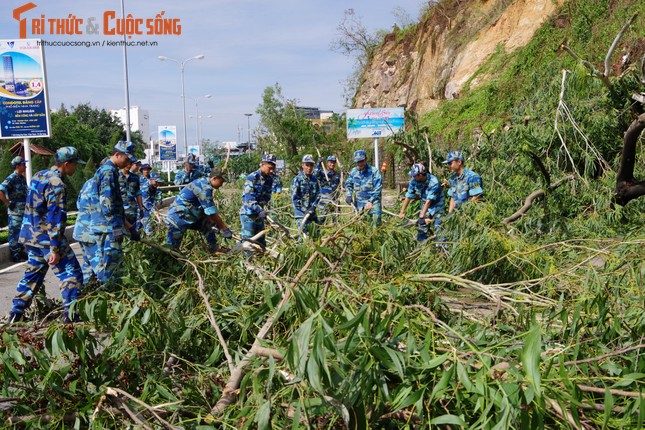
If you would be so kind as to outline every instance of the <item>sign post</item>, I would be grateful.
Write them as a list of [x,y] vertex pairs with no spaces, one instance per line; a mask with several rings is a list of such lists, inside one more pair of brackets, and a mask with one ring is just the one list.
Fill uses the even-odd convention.
[[26,173],[26,178],[28,185],[31,181],[32,171],[30,144],[30,137],[51,137],[47,92],[44,52],[39,39],[18,39],[16,40],[0,40],[0,57],[2,61],[2,70],[0,76],[0,139],[10,139],[23,138],[24,156],[27,166]]
[[371,108],[367,109],[349,109],[347,112],[347,139],[370,138],[374,138],[374,164],[377,169],[379,168],[379,162],[378,141],[379,137],[387,137],[392,135],[403,129],[404,125],[404,108]]

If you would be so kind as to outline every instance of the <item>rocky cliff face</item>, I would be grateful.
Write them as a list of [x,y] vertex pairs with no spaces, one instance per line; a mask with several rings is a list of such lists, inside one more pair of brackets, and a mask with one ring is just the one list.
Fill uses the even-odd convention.
[[509,52],[525,45],[544,21],[553,15],[564,0],[456,0],[439,2],[412,32],[407,31],[403,34],[397,31],[387,36],[385,41],[362,76],[362,81],[356,95],[354,104],[356,108],[379,107],[406,107],[422,114],[435,108],[442,99],[452,99],[458,97],[465,84],[474,87],[486,80],[486,73],[480,73],[485,62],[499,49]]

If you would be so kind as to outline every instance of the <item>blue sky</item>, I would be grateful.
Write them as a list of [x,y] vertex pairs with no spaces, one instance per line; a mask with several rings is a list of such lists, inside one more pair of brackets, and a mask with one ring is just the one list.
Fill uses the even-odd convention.
[[[244,113],[252,113],[251,130],[257,125],[256,109],[265,88],[279,82],[285,97],[298,100],[301,105],[344,112],[342,83],[352,72],[353,60],[330,50],[330,44],[337,36],[336,28],[343,18],[345,9],[353,8],[369,30],[390,29],[396,20],[393,11],[399,6],[415,20],[424,1],[419,0],[379,1],[362,0],[330,1],[292,0],[125,0],[126,12],[145,21],[164,11],[164,18],[177,18],[181,25],[181,35],[137,35],[128,40],[158,42],[156,47],[133,47],[128,49],[130,104],[149,110],[151,131],[160,125],[177,125],[180,143],[182,132],[181,82],[179,64],[158,60],[158,55],[180,60],[203,54],[205,59],[193,60],[185,64],[186,96],[194,98],[210,94],[210,99],[199,98],[199,114],[202,118],[202,137],[222,141],[246,140],[247,120]],[[123,51],[121,47],[98,46],[94,47],[47,47],[45,51],[50,107],[90,103],[97,108],[117,109],[125,106],[123,75]],[[37,7],[22,14],[27,22],[27,38],[41,38],[48,41],[74,42],[85,41],[101,42],[118,41],[123,37],[102,35],[104,11],[115,10],[120,17],[121,4],[120,0],[69,0],[65,1],[31,0]],[[81,27],[82,35],[52,35],[47,26],[43,35],[33,35],[32,20],[45,15],[46,19],[67,18],[71,15],[85,20]],[[19,22],[12,17],[12,10],[26,4],[30,0],[3,0],[4,11],[0,17],[0,40],[19,37]],[[187,99],[187,129],[188,143],[196,141],[195,102]],[[96,17],[100,34],[87,35],[87,20]]]

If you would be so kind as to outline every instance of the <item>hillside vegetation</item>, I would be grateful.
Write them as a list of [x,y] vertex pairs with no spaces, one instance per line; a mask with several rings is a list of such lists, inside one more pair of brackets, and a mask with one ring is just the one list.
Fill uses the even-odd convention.
[[[140,243],[127,245],[126,271],[117,291],[92,291],[78,304],[85,324],[40,326],[54,318],[44,310],[35,313],[36,323],[0,328],[0,398],[8,422],[32,428],[123,428],[125,423],[143,428],[352,428],[471,428],[475,429],[540,428],[642,428],[645,421],[644,303],[645,269],[645,197],[621,206],[612,204],[622,135],[641,107],[630,101],[630,93],[644,91],[639,70],[645,36],[640,15],[625,33],[612,60],[611,90],[560,47],[562,43],[600,69],[613,38],[635,12],[644,13],[642,1],[567,1],[556,18],[546,23],[527,46],[508,55],[501,48],[482,69],[489,79],[432,112],[408,117],[409,130],[387,141],[385,149],[405,167],[415,157],[434,160],[434,173],[443,178],[447,174],[436,167],[450,149],[464,149],[468,165],[482,175],[487,198],[445,218],[447,248],[415,242],[415,229],[386,215],[382,226],[374,228],[345,206],[337,222],[327,224],[309,238],[288,238],[280,228],[271,228],[269,247],[279,255],[244,259],[237,255],[207,255],[201,237],[189,234],[178,257]],[[241,193],[229,190],[218,197],[223,216],[235,229]],[[273,204],[275,218],[292,227],[290,198],[282,195]],[[530,192],[548,190],[523,216],[513,222],[504,220],[519,209]],[[642,137],[637,150],[636,177],[645,177]],[[618,64],[626,49],[633,53],[626,65]]]

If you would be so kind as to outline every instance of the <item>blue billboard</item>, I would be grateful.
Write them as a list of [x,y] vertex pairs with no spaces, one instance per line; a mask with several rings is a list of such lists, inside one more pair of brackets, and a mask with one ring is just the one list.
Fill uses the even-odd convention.
[[6,139],[23,138],[50,137],[50,126],[43,47],[37,39],[19,39],[17,40],[0,40],[0,58],[2,65],[0,72],[0,138]]

